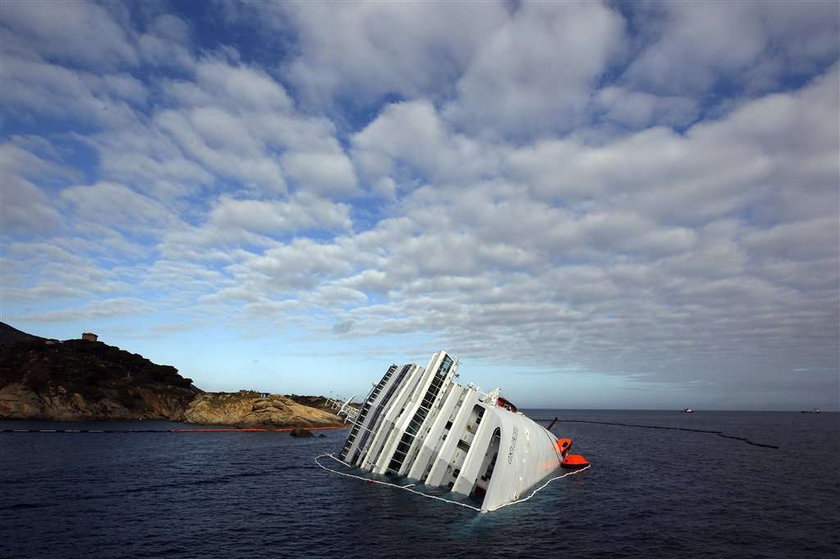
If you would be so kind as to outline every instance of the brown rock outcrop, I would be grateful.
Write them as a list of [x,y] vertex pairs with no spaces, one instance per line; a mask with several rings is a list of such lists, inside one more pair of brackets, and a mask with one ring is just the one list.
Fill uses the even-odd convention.
[[342,425],[342,420],[331,412],[300,404],[286,396],[276,395],[261,397],[259,393],[248,391],[241,391],[236,393],[204,393],[194,399],[184,413],[184,420],[191,423],[225,425],[267,425],[289,427],[317,427]]

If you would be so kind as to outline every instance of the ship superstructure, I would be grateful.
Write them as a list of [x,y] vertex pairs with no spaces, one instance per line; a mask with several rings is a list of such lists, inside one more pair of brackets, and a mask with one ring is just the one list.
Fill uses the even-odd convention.
[[412,364],[390,366],[380,381],[376,383],[355,415],[351,429],[339,455],[344,463],[377,474],[404,476],[415,483],[440,488],[481,501],[481,511],[491,511],[520,498],[532,487],[558,469],[568,448],[559,446],[553,434],[518,411],[515,406],[501,396],[498,389],[483,394],[473,383],[463,386],[455,382],[459,361],[443,351],[434,354],[425,368]]

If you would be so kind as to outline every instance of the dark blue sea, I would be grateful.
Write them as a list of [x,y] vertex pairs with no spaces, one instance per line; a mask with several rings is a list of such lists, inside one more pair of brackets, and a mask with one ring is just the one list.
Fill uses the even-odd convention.
[[[566,419],[554,425],[553,432],[575,439],[573,451],[585,455],[593,466],[583,473],[558,480],[526,502],[487,514],[325,472],[314,463],[314,456],[339,450],[345,431],[325,432],[326,438],[295,439],[284,433],[0,433],[0,557],[204,558],[209,557],[571,557],[840,557],[840,413],[809,414],[774,412],[708,412],[537,410],[526,412],[533,417]],[[74,424],[0,420],[0,429],[45,428],[167,429],[184,425],[161,422]],[[707,433],[572,422],[593,421],[713,430],[781,448],[761,447]]]

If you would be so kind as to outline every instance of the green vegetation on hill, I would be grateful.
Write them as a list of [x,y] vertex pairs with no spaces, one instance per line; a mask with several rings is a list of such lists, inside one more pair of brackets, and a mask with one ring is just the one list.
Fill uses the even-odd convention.
[[159,418],[180,419],[189,402],[202,391],[192,385],[192,379],[181,377],[175,367],[155,364],[142,356],[101,342],[76,339],[60,342],[29,335],[0,322],[0,417],[39,417],[55,419]]

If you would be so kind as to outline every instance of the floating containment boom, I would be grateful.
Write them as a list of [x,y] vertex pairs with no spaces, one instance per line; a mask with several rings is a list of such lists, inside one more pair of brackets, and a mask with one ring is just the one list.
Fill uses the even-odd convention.
[[481,511],[491,511],[523,497],[529,490],[559,467],[572,443],[570,439],[558,440],[553,434],[524,415],[496,389],[484,395],[472,383],[465,386],[453,382],[460,362],[442,351],[434,354],[425,369],[414,364],[391,365],[352,418],[353,424],[338,457],[344,463],[377,474],[402,476],[417,484],[447,489],[458,495],[470,497],[481,502]]

